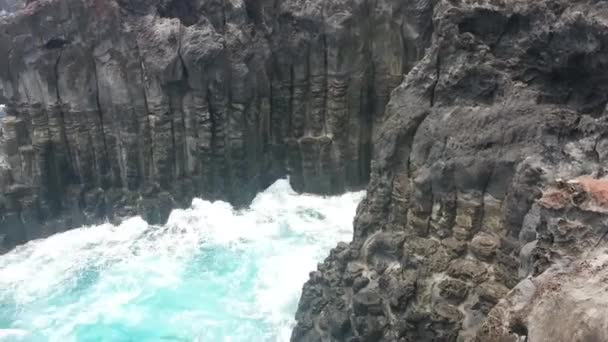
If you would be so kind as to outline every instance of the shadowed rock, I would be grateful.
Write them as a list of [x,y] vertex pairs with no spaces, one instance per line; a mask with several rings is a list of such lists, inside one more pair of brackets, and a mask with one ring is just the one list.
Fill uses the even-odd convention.
[[430,6],[425,0],[404,4],[396,0],[385,0],[372,4],[365,1],[328,1],[102,0],[41,0],[25,1],[1,0],[0,7],[10,9],[12,15],[0,17],[0,103],[8,104],[3,152],[8,167],[3,168],[0,231],[3,249],[68,228],[138,214],[152,223],[164,222],[172,208],[187,206],[194,196],[228,201],[239,206],[248,204],[256,192],[281,177],[288,176],[295,190],[329,195],[364,186],[368,182],[373,141],[391,91],[422,55],[430,39]]
[[[605,340],[605,309],[571,298],[565,301],[574,305],[576,313],[597,310],[598,315],[568,315],[566,307],[559,310],[540,300],[530,300],[528,307],[538,307],[540,311],[521,320],[508,318],[503,310],[519,311],[521,306],[503,305],[501,299],[527,277],[539,277],[569,258],[578,258],[604,243],[606,190],[605,175],[608,89],[606,66],[608,12],[604,3],[590,0],[494,1],[445,0],[433,3],[433,38],[427,52],[392,93],[377,138],[373,140],[373,158],[367,196],[359,206],[354,225],[354,240],[339,255],[332,253],[318,269],[323,280],[305,284],[292,341],[500,341],[524,341],[566,341]],[[372,289],[383,305],[382,317],[354,310],[355,299],[343,268],[354,263],[365,269],[366,289]],[[338,338],[329,334],[325,318],[345,310],[353,324]],[[400,305],[391,305],[394,287],[411,288],[405,274],[415,274],[415,287]],[[580,285],[585,273],[575,273],[567,280],[569,289]],[[306,299],[314,292],[320,312],[306,310]],[[403,248],[397,253],[385,242],[378,248],[378,241],[403,240]],[[599,274],[583,293],[599,291]],[[555,289],[549,291],[555,303],[563,291]],[[383,322],[381,334],[370,336],[379,323]],[[380,283],[397,283],[386,288]]]
[[[603,292],[604,258],[600,252],[605,242],[608,189],[603,178],[608,154],[607,124],[608,82],[608,11],[604,2],[589,0],[436,0],[311,0],[248,1],[184,0],[47,0],[25,1],[0,0],[0,8],[12,12],[0,18],[0,103],[8,104],[2,128],[3,161],[0,165],[0,233],[3,249],[69,227],[137,214],[154,223],[165,221],[173,208],[187,205],[194,195],[245,205],[259,189],[288,174],[295,190],[329,194],[368,184],[368,193],[358,209],[352,243],[337,245],[304,285],[292,341],[550,341],[605,340],[605,311],[588,300],[588,292]],[[570,316],[559,300],[573,308]],[[549,326],[562,319],[563,323],[553,330]]]

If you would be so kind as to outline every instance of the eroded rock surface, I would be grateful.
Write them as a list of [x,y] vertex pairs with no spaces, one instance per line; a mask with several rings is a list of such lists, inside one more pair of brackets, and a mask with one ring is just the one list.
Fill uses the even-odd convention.
[[229,0],[0,0],[0,8],[11,15],[0,16],[0,103],[6,104],[8,117],[3,122],[4,162],[1,167],[0,230],[4,248],[69,227],[138,214],[153,223],[165,221],[172,208],[188,205],[193,196],[227,200],[240,206],[248,203],[259,189],[288,174],[295,190],[319,193],[336,193],[368,184],[372,139],[377,135],[389,94],[422,55],[431,37],[431,2],[422,0],[404,2],[396,0],[369,1]]
[[522,249],[520,256],[520,273],[528,275],[491,310],[476,336],[476,342],[491,341],[517,342],[522,340],[543,342],[562,341],[599,342],[608,339],[608,297],[608,253],[606,238],[608,231],[608,191],[608,179],[593,179],[587,176],[565,182],[561,181],[545,190],[542,198],[534,205],[539,218],[536,222],[537,238],[530,249]]
[[[292,341],[606,341],[605,308],[590,302],[589,292],[605,291],[605,236],[608,184],[604,177],[608,153],[608,3],[595,0],[229,0],[0,0],[0,65],[0,102],[7,105],[2,131],[4,155],[0,163],[0,234],[4,248],[66,228],[103,219],[139,214],[151,222],[163,222],[172,208],[186,205],[194,195],[246,204],[258,189],[287,174],[296,190],[332,194],[368,183],[368,194],[358,209],[352,243],[340,243],[304,284]],[[548,327],[564,315],[563,324],[553,330]],[[559,303],[567,303],[574,316]]]
[[[445,0],[434,3],[432,42],[426,54],[392,93],[374,150],[368,194],[358,208],[353,242],[336,247],[304,286],[291,341],[503,341],[524,341],[529,332],[529,341],[583,341],[586,335],[605,341],[605,311],[575,294],[563,294],[579,313],[593,308],[598,311],[575,317],[561,307],[548,319],[541,316],[555,309],[542,298],[557,298],[569,289],[582,285],[590,270],[577,270],[567,277],[562,293],[557,288],[530,300],[528,306],[539,309],[518,323],[508,323],[522,308],[501,302],[510,291],[527,278],[547,285],[558,279],[555,272],[566,259],[587,260],[583,254],[601,247],[605,221],[606,180],[602,180],[607,155],[608,79],[608,5],[601,1]],[[598,273],[583,293],[602,290],[604,256],[589,260]],[[578,183],[573,193],[558,191],[546,198],[555,186]],[[361,294],[374,301],[361,306]],[[553,202],[554,213],[542,206]],[[560,325],[547,331],[551,324]],[[589,327],[583,326],[589,317]]]

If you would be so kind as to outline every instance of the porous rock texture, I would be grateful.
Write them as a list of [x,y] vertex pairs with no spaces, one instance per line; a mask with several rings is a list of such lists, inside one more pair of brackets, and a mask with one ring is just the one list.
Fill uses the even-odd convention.
[[537,231],[536,239],[523,248],[520,254],[520,271],[527,276],[491,310],[477,334],[476,341],[502,341],[506,342],[531,341],[545,342],[554,341],[598,342],[606,340],[608,329],[608,250],[605,240],[608,230],[608,179],[598,180],[586,176],[566,182],[560,181],[544,191],[542,197],[533,206],[534,213],[527,217],[526,229]]
[[608,182],[604,177],[608,153],[608,3],[597,0],[28,0],[0,0],[0,8],[10,13],[0,16],[0,103],[7,103],[7,117],[3,119],[3,159],[0,165],[0,230],[4,248],[69,227],[137,214],[154,223],[164,221],[172,208],[186,205],[194,195],[246,205],[257,190],[287,174],[297,191],[336,193],[368,183],[368,193],[357,210],[352,243],[340,243],[304,284],[292,341],[607,341],[605,298],[592,295],[605,291],[608,263],[605,252]]
[[433,3],[433,35],[428,50],[391,95],[378,136],[374,141],[369,191],[356,212],[353,242],[338,245],[304,285],[291,341],[534,341],[608,341],[605,290],[608,273],[604,239],[607,229],[608,180],[603,179],[608,155],[608,2],[585,0],[440,0]]
[[430,43],[431,13],[430,1],[301,0],[0,0],[0,63],[0,104],[6,104],[7,117],[3,121],[3,155],[0,171],[0,250],[74,226],[139,214],[151,223],[165,222],[171,209],[188,205],[193,197],[227,200],[236,205],[246,205],[259,190],[287,174],[295,190],[329,195],[368,184],[371,146],[391,90],[399,84]]

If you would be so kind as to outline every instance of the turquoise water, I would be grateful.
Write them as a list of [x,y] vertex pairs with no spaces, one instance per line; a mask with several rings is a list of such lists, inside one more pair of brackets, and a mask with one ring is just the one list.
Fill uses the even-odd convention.
[[352,236],[352,218],[363,193],[351,193],[333,198],[295,194],[286,180],[280,180],[257,196],[248,210],[236,211],[227,203],[194,200],[191,209],[175,210],[165,226],[150,226],[139,218],[132,218],[117,226],[108,224],[80,228],[30,243],[0,257],[0,341],[131,341],[135,342],[156,341],[288,341],[302,285],[308,279],[308,274],[338,241],[349,241]]

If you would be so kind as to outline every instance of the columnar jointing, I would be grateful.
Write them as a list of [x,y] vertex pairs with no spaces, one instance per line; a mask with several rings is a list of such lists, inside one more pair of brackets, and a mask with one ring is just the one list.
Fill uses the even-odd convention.
[[[460,341],[465,342],[606,340],[607,308],[597,299],[600,274],[606,278],[606,224],[608,211],[606,169],[608,150],[608,74],[608,47],[606,3],[594,1],[543,0],[539,1],[439,0],[433,5],[433,37],[424,57],[409,71],[402,84],[392,91],[382,123],[375,128],[373,161],[367,195],[357,209],[352,243],[338,245],[305,283],[296,318],[298,322],[291,339],[295,342],[320,341]],[[382,95],[376,82],[375,95]]]
[[[596,294],[605,290],[605,226],[607,210],[605,168],[608,155],[608,35],[606,3],[592,0],[497,1],[493,0],[41,0],[0,0],[0,43],[0,103],[7,104],[2,133],[4,160],[0,165],[0,233],[3,249],[68,227],[139,214],[151,222],[164,222],[172,208],[187,205],[195,195],[245,205],[259,189],[287,174],[296,190],[327,194],[369,184],[354,223],[353,242],[339,244],[304,285],[292,341],[504,341],[605,340],[607,311]],[[581,286],[594,296],[578,296]]]
[[430,40],[430,5],[402,4],[398,0],[329,2],[325,1],[184,1],[150,0],[112,1],[54,0],[10,3],[12,14],[0,18],[0,103],[7,103],[3,132],[5,162],[1,172],[0,234],[3,249],[71,227],[138,214],[152,223],[164,222],[172,208],[188,205],[193,196],[226,200],[238,205],[246,205],[257,191],[287,174],[296,190],[324,194],[338,193],[367,185],[374,137],[390,93],[424,51],[425,44]]

